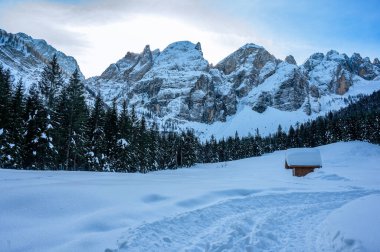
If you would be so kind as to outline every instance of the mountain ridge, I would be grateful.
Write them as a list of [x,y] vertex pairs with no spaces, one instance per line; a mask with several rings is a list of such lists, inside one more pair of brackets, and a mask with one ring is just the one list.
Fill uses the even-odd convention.
[[[218,134],[222,137],[240,131],[244,135],[254,132],[256,128],[265,133],[273,132],[280,123],[284,124],[284,129],[293,124],[314,118],[319,115],[344,107],[350,102],[354,102],[362,96],[380,89],[380,62],[376,57],[372,63],[368,57],[363,58],[356,52],[350,57],[332,50],[326,53],[313,53],[302,65],[297,65],[293,56],[289,55],[283,60],[277,58],[261,46],[250,43],[244,45],[213,66],[203,56],[201,44],[187,41],[179,41],[168,45],[163,51],[151,49],[147,44],[141,53],[127,52],[123,58],[109,65],[102,74],[84,80],[89,100],[99,91],[108,105],[115,101],[120,104],[124,99],[130,108],[135,107],[137,113],[148,115],[148,122],[156,121],[162,130],[181,130],[192,127],[198,134],[209,138],[211,134]],[[22,33],[10,34],[0,30],[0,62],[11,70],[12,74],[36,81],[43,66],[53,53],[61,53],[42,40],[36,40]],[[62,54],[61,61],[63,70],[68,73],[75,67],[79,68],[74,58]],[[11,61],[6,57],[8,52],[12,52],[15,59],[21,62]],[[18,38],[5,40],[6,36]],[[279,119],[288,117],[290,120]],[[268,124],[263,125],[262,120]],[[241,124],[245,125],[243,130]],[[242,119],[243,114],[246,120]]]
[[44,67],[52,58],[55,53],[58,61],[60,65],[65,79],[68,80],[72,73],[77,69],[79,70],[80,79],[85,79],[75,58],[67,55],[51,46],[44,39],[35,39],[28,35],[20,32],[15,34],[9,33],[4,30],[0,29],[0,62],[4,67],[9,69],[14,77],[19,79],[22,78],[25,85],[28,87],[37,82]]

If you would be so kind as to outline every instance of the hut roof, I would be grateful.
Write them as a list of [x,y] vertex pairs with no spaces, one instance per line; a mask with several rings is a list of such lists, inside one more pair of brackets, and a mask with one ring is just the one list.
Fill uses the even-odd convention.
[[307,148],[294,148],[292,149],[288,149],[286,152],[286,161],[289,167],[290,166],[312,166],[321,167],[322,165],[321,156],[319,150],[315,149]]

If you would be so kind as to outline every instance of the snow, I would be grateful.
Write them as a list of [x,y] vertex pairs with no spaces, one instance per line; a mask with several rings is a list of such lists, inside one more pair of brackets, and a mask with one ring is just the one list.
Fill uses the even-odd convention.
[[326,218],[321,226],[321,236],[318,238],[320,243],[327,248],[332,248],[336,251],[378,251],[380,247],[380,241],[378,238],[379,235],[380,219],[378,215],[380,210],[380,195],[378,194],[365,196],[348,203],[340,208],[334,211]]
[[280,123],[284,132],[289,129],[290,125],[294,125],[298,122],[303,122],[309,119],[316,118],[316,114],[310,117],[300,110],[291,112],[287,111],[281,111],[272,107],[268,107],[266,111],[262,113],[254,112],[251,107],[243,104],[238,110],[238,111],[235,115],[227,117],[226,122],[216,122],[210,125],[196,122],[185,122],[182,124],[177,125],[182,129],[193,128],[202,141],[209,140],[212,134],[218,139],[227,138],[230,136],[234,137],[236,130],[239,134],[239,136],[247,136],[250,134],[254,135],[257,128],[262,136],[266,136],[275,133],[277,130]]
[[[129,144],[127,140],[123,138],[121,140],[120,138],[117,142],[118,144],[124,148],[128,147]],[[94,154],[95,153],[91,152],[91,156],[94,156]]]
[[319,150],[310,148],[291,148],[293,149],[288,149],[286,152],[286,161],[289,166],[322,166],[322,162],[321,157]]
[[380,233],[379,219],[375,214],[379,212],[380,178],[380,146],[362,142],[343,142],[315,148],[320,151],[323,158],[323,168],[304,177],[294,177],[283,167],[286,150],[258,157],[229,162],[212,164],[200,164],[190,168],[154,172],[146,174],[126,174],[81,172],[0,170],[0,207],[0,251],[103,251],[107,249],[121,251],[333,251],[340,247],[344,251],[354,251],[358,247],[377,252],[379,243],[371,238]]

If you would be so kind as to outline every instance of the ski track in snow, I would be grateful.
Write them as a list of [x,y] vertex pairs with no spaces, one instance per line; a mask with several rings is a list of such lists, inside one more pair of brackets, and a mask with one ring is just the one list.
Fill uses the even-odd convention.
[[106,252],[139,251],[210,251],[214,252],[221,251],[320,251],[315,241],[320,235],[317,227],[332,211],[357,198],[380,192],[363,190],[354,190],[341,192],[299,192],[265,195],[250,194],[241,198],[224,201],[207,207],[139,226],[135,228],[130,228],[119,241],[118,250],[107,249]]

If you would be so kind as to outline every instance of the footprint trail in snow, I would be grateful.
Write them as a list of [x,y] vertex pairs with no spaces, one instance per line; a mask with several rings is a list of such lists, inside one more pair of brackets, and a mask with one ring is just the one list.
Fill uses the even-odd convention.
[[128,230],[124,236],[119,240],[119,249],[105,251],[210,251],[214,252],[219,251],[318,251],[318,245],[315,241],[319,235],[317,227],[332,211],[353,200],[374,193],[369,191],[356,190],[341,192],[297,192],[282,194],[260,195],[252,195],[222,202],[173,217],[142,225],[136,228]]

